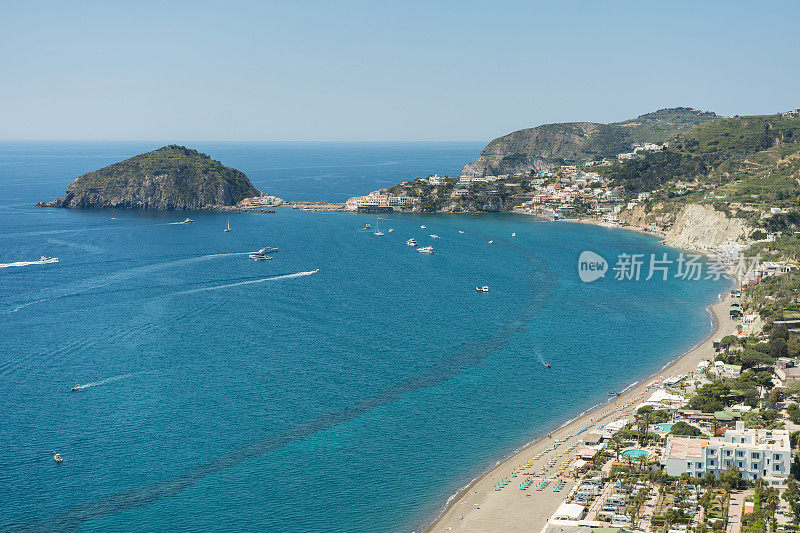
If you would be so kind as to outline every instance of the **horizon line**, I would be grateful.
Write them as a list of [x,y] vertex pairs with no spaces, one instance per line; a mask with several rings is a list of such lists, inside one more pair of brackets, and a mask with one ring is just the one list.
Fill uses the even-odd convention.
[[478,143],[489,143],[484,139],[410,139],[388,140],[333,140],[319,139],[315,140],[307,139],[272,140],[244,139],[227,140],[223,139],[196,139],[177,141],[171,141],[164,139],[10,139],[0,138],[0,142],[160,142],[164,142],[169,144],[197,142],[242,143],[302,143],[306,142],[311,143],[409,143],[418,142],[445,143],[449,142]]

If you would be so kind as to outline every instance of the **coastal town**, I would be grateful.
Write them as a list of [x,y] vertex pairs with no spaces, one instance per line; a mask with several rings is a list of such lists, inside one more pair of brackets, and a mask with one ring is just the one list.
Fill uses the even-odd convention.
[[761,533],[768,531],[795,531],[800,523],[800,494],[796,485],[798,440],[800,436],[800,320],[798,265],[785,262],[762,264],[745,280],[741,280],[711,310],[716,322],[716,334],[645,382],[623,391],[609,391],[609,401],[518,452],[464,489],[434,524],[430,531],[493,531],[501,529],[550,533],[696,532]]

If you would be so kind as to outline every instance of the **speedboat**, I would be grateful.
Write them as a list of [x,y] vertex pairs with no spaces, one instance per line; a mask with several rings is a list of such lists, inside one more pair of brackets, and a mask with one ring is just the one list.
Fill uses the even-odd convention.
[[39,261],[37,261],[41,264],[45,264],[54,263],[58,262],[58,258],[45,256],[41,256]]
[[184,221],[181,222],[181,224],[195,223],[194,222],[194,220],[187,217]]
[[420,228],[422,229],[426,229],[426,226],[425,225],[421,225]]
[[272,257],[265,254],[266,253],[261,253],[257,252],[249,255],[249,258],[255,261],[259,261],[268,260],[274,259]]
[[394,228],[390,228],[386,231],[391,232],[395,231],[394,230]]
[[438,235],[434,234],[432,234],[428,235],[432,238],[436,239],[441,238]]
[[373,233],[375,234],[373,235],[380,236],[384,236],[384,233],[381,231],[377,231]]
[[261,248],[260,248],[257,253],[262,253],[260,254],[275,252],[279,251],[278,247],[273,247],[265,246]]
[[515,232],[513,232],[512,235],[512,237],[516,237],[517,236]]
[[371,229],[371,225],[368,223],[366,224],[364,229],[368,230]]
[[316,273],[320,270],[318,268],[313,270],[312,269],[311,273]]
[[545,363],[545,367],[550,368],[551,368],[551,367],[550,363]]
[[56,453],[53,457],[54,461],[57,463],[62,463],[63,461],[63,460],[62,456],[58,453]]
[[427,246],[425,247],[421,247],[416,250],[420,253],[432,254],[434,251],[434,250],[432,246]]
[[491,241],[488,241],[488,244],[493,244],[493,240],[489,240]]
[[463,234],[464,232],[465,231],[459,230],[458,233]]
[[72,387],[71,391],[79,391],[81,389],[81,385],[77,385],[73,387]]
[[490,292],[489,291],[489,287],[487,286],[478,286],[477,288],[476,286],[476,291],[486,293]]
[[407,240],[406,243],[408,246],[416,246],[418,245],[417,241],[413,238],[411,238]]

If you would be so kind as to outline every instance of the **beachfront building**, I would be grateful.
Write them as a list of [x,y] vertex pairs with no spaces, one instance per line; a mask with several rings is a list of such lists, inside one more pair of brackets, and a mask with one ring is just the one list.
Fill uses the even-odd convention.
[[679,476],[684,473],[697,477],[703,477],[709,473],[719,475],[732,465],[739,469],[740,477],[747,480],[764,479],[769,485],[783,485],[790,471],[791,461],[791,450],[789,442],[789,432],[784,430],[744,429],[744,422],[736,422],[736,429],[726,431],[723,438],[696,438],[668,436],[664,465],[666,473],[672,476]]

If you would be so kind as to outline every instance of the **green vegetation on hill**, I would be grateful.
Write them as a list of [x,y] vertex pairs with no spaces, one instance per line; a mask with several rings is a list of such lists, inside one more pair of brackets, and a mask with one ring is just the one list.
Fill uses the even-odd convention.
[[795,203],[800,192],[797,181],[800,176],[800,116],[769,115],[730,118],[704,123],[674,138],[664,151],[647,153],[643,158],[631,160],[621,164],[600,169],[605,175],[632,192],[651,191],[673,180],[694,181],[717,186],[715,196],[725,198],[727,203],[733,202],[770,204]]
[[147,153],[141,154],[92,172],[80,176],[70,184],[66,196],[47,205],[62,207],[134,208],[143,209],[195,209],[233,205],[245,198],[260,195],[246,175],[239,171],[225,166],[198,151],[181,146],[169,145]]
[[634,143],[661,143],[679,133],[700,124],[720,119],[716,114],[682,107],[661,110],[619,123],[603,124],[584,122],[549,124],[517,131],[494,140],[485,147],[478,161],[465,166],[463,173],[470,175],[511,174],[524,173],[561,164],[575,164],[615,156],[620,153],[632,151]]

